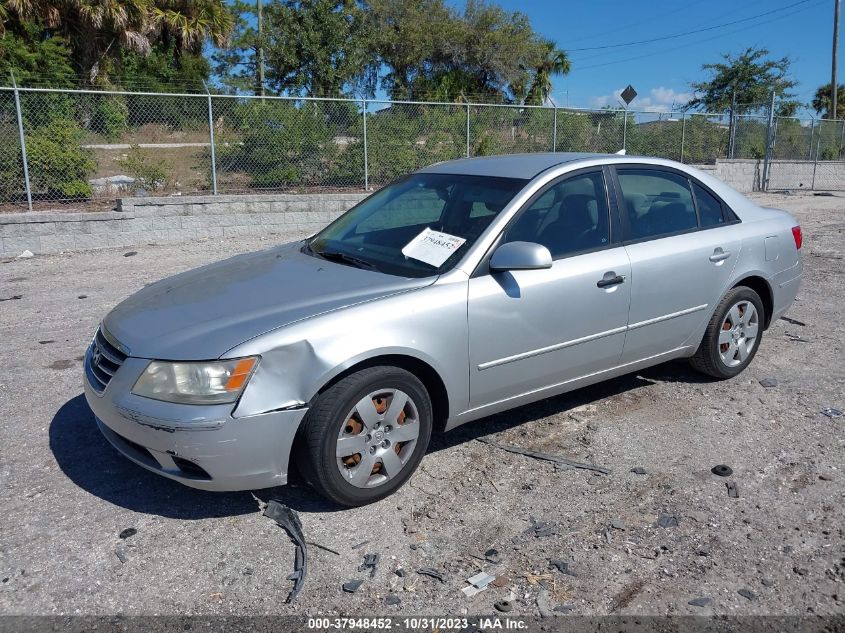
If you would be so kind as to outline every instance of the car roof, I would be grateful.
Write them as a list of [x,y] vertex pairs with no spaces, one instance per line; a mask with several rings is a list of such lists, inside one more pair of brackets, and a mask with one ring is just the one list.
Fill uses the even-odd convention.
[[612,157],[620,158],[611,154],[565,152],[528,153],[490,156],[460,159],[442,162],[420,169],[418,173],[434,173],[518,178],[529,180],[550,168],[566,163]]

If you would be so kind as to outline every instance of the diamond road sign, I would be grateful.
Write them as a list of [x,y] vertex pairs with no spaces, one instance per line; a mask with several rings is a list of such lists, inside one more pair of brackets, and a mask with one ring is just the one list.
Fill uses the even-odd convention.
[[625,101],[626,105],[629,105],[637,95],[636,90],[629,84],[621,93],[621,98]]

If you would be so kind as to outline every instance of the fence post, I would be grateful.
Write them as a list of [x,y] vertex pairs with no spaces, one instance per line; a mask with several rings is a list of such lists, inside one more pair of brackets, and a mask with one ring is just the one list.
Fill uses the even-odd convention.
[[843,119],[842,122],[839,145],[837,156],[838,160],[842,158],[843,141],[845,141],[845,119]]
[[466,103],[466,157],[469,158],[470,156],[470,108],[468,100]]
[[205,81],[203,79],[203,83],[207,96],[207,102],[208,118],[210,142],[211,160],[211,171],[213,191],[214,196],[218,196],[218,189],[216,169],[216,151],[214,131],[214,124],[212,100],[208,87]]
[[683,163],[685,142],[686,118],[686,112],[682,116],[682,131],[680,153],[679,162]]
[[821,139],[821,128],[822,122],[820,119],[819,126],[819,132],[817,140],[817,145],[813,169],[812,179],[811,186],[811,190],[815,190],[815,186],[816,174],[819,158]]
[[25,188],[27,199],[28,210],[32,212],[32,196],[28,168],[28,164],[22,115],[18,88],[13,73],[10,73],[13,85],[20,145],[21,149],[23,171],[25,184]]
[[813,144],[815,132],[815,119],[811,119],[811,137],[810,139],[807,160],[812,160],[812,154]]
[[627,110],[623,110],[623,117],[624,115],[623,124],[623,149],[627,154]]
[[557,108],[555,104],[553,107],[553,143],[552,152],[556,152],[557,130]]
[[368,147],[367,124],[367,100],[362,98],[363,107],[362,111],[363,119],[363,148],[364,170],[364,189],[365,191],[369,190],[368,158]]
[[766,142],[764,154],[764,159],[763,172],[761,182],[761,191],[767,191],[768,189],[770,164],[773,150],[773,130],[775,99],[775,94],[772,90],[770,105],[768,115],[768,120],[766,136]]

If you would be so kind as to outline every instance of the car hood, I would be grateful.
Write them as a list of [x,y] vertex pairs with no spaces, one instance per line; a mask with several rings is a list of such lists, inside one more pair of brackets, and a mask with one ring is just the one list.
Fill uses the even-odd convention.
[[147,286],[118,305],[104,319],[104,327],[132,356],[168,360],[203,360],[217,358],[236,345],[269,331],[306,318],[411,289],[431,285],[433,278],[418,279],[393,276],[327,261],[302,253],[300,242],[236,257],[182,273]]

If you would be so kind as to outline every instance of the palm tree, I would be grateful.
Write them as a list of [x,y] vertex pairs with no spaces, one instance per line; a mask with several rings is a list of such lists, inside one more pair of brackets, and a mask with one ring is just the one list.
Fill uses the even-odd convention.
[[161,39],[167,41],[172,38],[175,42],[177,55],[186,50],[199,54],[205,41],[212,41],[217,47],[227,44],[235,19],[223,0],[156,0],[151,15],[153,25]]
[[554,42],[546,39],[542,44],[542,55],[539,62],[534,70],[534,76],[524,102],[532,104],[543,104],[548,98],[552,89],[552,75],[565,75],[571,71],[571,63],[565,51],[559,50]]
[[830,82],[817,89],[812,102],[812,106],[815,111],[824,118],[835,119],[845,119],[845,84],[839,84],[837,87],[837,113],[835,114],[831,111],[832,107],[831,100],[832,94]]

